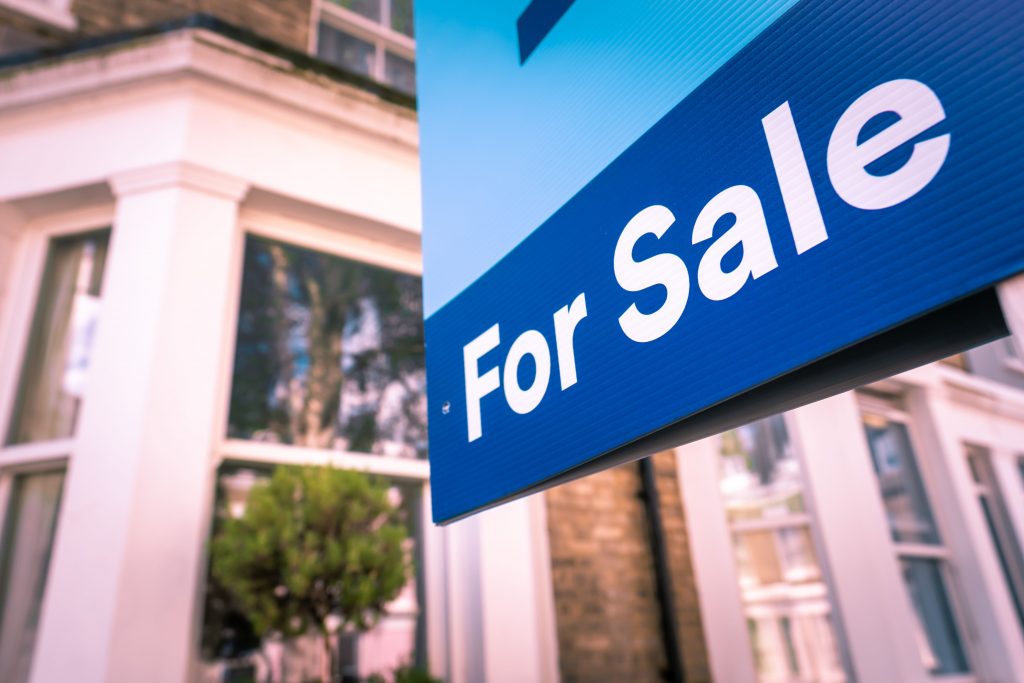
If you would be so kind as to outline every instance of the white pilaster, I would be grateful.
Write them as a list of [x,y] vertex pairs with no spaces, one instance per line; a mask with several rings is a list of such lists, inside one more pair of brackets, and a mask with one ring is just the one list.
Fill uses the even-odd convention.
[[451,653],[451,683],[558,683],[557,642],[543,494],[511,502],[456,523],[447,529],[450,554],[449,613]]
[[446,542],[448,637],[448,683],[473,683],[485,681],[484,622],[482,602],[481,572],[480,515],[453,523],[443,530]]
[[833,580],[832,585],[856,678],[860,681],[899,681],[903,683],[924,682],[928,679],[920,659],[912,607],[902,582],[863,429],[855,395],[850,392],[802,407],[788,414],[793,443],[801,452],[807,481],[824,547],[823,552]]
[[539,575],[546,558],[547,530],[537,528],[533,507],[545,505],[542,494],[508,503],[480,514],[480,563],[481,601],[486,683],[519,683],[523,681],[552,682],[553,663],[540,638],[554,636],[552,609],[550,574]]
[[688,444],[676,449],[677,473],[686,516],[690,552],[713,680],[737,683],[755,683],[757,679],[751,642],[739,593],[739,584],[730,530],[727,523],[719,487],[718,458],[716,451],[717,436]]
[[919,387],[908,392],[909,406],[916,422],[923,427],[918,433],[923,452],[921,457],[929,460],[928,474],[933,508],[941,526],[944,542],[953,554],[952,589],[961,602],[962,636],[967,639],[972,667],[981,680],[1002,681],[1017,680],[1024,667],[1024,645],[1010,592],[996,554],[991,534],[976,496],[966,460],[964,436],[959,428],[958,410],[942,394],[942,384],[927,388]]
[[240,257],[242,241],[237,219],[238,204],[248,188],[237,180],[182,164],[170,164],[117,176],[110,182],[118,199],[90,377],[78,426],[77,442],[67,477],[32,673],[32,683],[135,681],[185,683],[194,654],[203,546],[214,488],[212,449],[224,426],[214,423],[226,335],[230,334],[231,265]]

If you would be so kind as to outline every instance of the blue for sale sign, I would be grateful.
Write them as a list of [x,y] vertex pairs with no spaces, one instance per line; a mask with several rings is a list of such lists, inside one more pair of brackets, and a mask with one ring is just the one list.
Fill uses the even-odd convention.
[[418,0],[417,27],[422,146],[427,362],[434,519],[445,522],[567,478],[812,399],[1006,331],[987,289],[1024,269],[1024,3],[1011,0],[773,1],[609,3],[592,0],[495,0],[485,3]]

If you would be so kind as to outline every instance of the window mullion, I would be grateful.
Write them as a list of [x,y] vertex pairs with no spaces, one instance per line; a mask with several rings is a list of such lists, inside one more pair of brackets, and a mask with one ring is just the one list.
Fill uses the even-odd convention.
[[386,76],[386,69],[385,62],[386,52],[383,39],[379,39],[375,41],[375,79],[383,83],[387,83]]
[[730,528],[735,532],[766,531],[793,528],[807,527],[811,526],[811,518],[809,514],[804,513],[775,518],[744,520],[734,521],[730,523]]

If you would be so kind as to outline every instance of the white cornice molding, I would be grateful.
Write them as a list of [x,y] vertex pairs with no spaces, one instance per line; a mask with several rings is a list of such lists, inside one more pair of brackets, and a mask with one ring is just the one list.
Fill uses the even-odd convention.
[[418,149],[418,127],[416,113],[404,107],[384,101],[372,93],[313,72],[297,68],[283,59],[237,42],[206,29],[183,29],[178,31],[14,67],[4,70],[0,85],[0,114],[85,95],[92,98],[104,90],[121,89],[129,85],[171,78],[188,78],[252,96],[263,102],[275,103],[301,115],[314,116],[394,143],[414,154]]
[[951,400],[962,405],[969,406],[990,414],[996,414],[1024,422],[1024,391],[1012,386],[964,372],[960,370],[935,364],[934,371],[946,396]]
[[251,187],[247,181],[188,162],[171,162],[148,167],[120,172],[110,178],[110,186],[115,196],[120,197],[172,187],[184,187],[222,197],[238,203],[242,201]]

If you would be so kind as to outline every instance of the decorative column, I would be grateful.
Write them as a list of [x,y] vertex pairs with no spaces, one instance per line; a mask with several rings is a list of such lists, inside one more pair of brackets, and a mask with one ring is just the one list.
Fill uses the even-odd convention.
[[186,683],[195,653],[204,577],[204,551],[214,490],[214,445],[223,433],[222,417],[236,285],[233,281],[243,245],[237,207],[248,189],[245,182],[187,164],[173,163],[123,174],[110,179],[117,203],[99,321],[75,447],[66,482],[32,672],[32,683],[133,681]]
[[[942,526],[945,544],[952,553],[955,570],[950,577],[951,588],[963,602],[970,620],[963,630],[964,639],[972,641],[972,666],[979,679],[998,681],[1017,679],[1024,668],[1024,644],[1021,640],[1021,630],[1007,582],[999,562],[991,532],[974,489],[966,457],[966,436],[970,436],[963,413],[971,409],[952,403],[950,387],[939,381],[934,384],[915,387],[908,392],[908,403],[916,424],[921,425],[918,433],[924,452],[921,457],[929,459],[934,512]],[[1012,477],[1002,480],[1016,483],[1019,475],[1012,471]],[[1000,430],[996,425],[991,434],[997,437]]]
[[448,554],[449,683],[518,683],[522,681],[554,683],[558,680],[557,651],[548,541],[543,495],[534,495],[483,512],[445,528]]
[[801,452],[807,481],[823,543],[822,556],[831,576],[833,593],[856,678],[860,681],[878,681],[925,682],[928,678],[920,659],[912,606],[901,576],[879,492],[855,394],[848,392],[800,408],[787,414],[793,443]]
[[685,510],[693,569],[708,655],[713,680],[737,683],[755,683],[757,679],[751,642],[741,601],[731,533],[727,523],[719,485],[718,438],[711,437],[676,448],[676,463],[681,496]]

